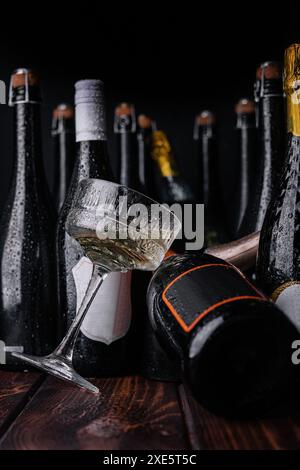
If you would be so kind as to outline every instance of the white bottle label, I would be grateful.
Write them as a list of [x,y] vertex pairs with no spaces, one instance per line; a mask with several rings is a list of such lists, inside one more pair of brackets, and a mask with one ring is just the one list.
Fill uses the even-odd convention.
[[276,290],[272,297],[275,298],[275,303],[286,315],[295,326],[300,330],[300,283],[296,282],[286,283],[286,288],[285,285],[278,288],[279,293],[276,296]]
[[[124,273],[114,272],[107,276],[98,291],[81,326],[82,333],[91,340],[102,342],[108,345],[127,334],[131,321],[131,272]],[[72,270],[77,292],[77,312],[78,312],[92,275],[93,263],[86,257],[82,257]]]

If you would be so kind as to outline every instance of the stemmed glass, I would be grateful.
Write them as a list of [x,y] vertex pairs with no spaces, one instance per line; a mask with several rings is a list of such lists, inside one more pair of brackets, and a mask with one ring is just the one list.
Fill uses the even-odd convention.
[[76,239],[84,249],[85,254],[93,263],[93,272],[88,287],[81,305],[66,335],[54,352],[47,356],[39,357],[21,353],[13,353],[14,356],[57,377],[70,381],[85,389],[95,393],[99,393],[99,389],[81,376],[73,369],[72,362],[74,347],[83,320],[105,277],[111,272],[137,269],[144,270],[154,270],[159,266],[168,250],[181,228],[181,224],[178,218],[165,206],[158,203],[138,192],[127,187],[102,180],[94,179],[81,180],[66,223],[66,229],[70,236]]

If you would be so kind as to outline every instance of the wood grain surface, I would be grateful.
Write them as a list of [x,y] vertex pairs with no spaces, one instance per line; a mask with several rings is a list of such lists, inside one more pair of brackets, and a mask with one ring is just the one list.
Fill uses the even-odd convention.
[[41,374],[37,373],[10,372],[0,371],[0,435],[1,437],[25,406],[34,394],[41,383],[43,379]]
[[193,399],[188,390],[181,384],[179,391],[182,406],[186,420],[186,426],[188,430],[190,441],[194,448],[199,448],[199,442],[202,449],[213,450],[275,450],[300,449],[300,404],[298,399],[292,398],[288,405],[282,405],[271,411],[263,417],[249,420],[231,420],[216,416],[204,409]]
[[282,405],[271,411],[262,418],[249,420],[230,420],[216,416],[201,407],[192,397],[184,386],[146,380],[140,377],[131,377],[94,380],[101,390],[100,396],[85,392],[73,385],[51,377],[46,377],[38,373],[12,373],[0,371],[0,450],[94,449],[99,450],[179,450],[192,449],[223,450],[300,449],[300,406],[299,393],[290,394]]
[[14,422],[0,443],[0,449],[102,449],[106,450],[125,449],[133,450],[144,449],[185,449],[189,447],[184,422],[179,404],[176,386],[172,384],[149,381],[139,377],[128,377],[117,379],[105,379],[95,380],[101,391],[100,396],[88,393],[71,384],[60,381],[52,377],[48,377],[23,412]]

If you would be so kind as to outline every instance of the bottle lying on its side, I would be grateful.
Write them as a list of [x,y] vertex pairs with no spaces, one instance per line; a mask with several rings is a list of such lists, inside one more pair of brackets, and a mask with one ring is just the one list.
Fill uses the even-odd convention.
[[[182,373],[181,375],[180,361],[175,357],[169,357],[159,343],[155,335],[148,318],[141,320],[144,309],[140,309],[140,314],[136,317],[144,324],[143,345],[143,353],[141,357],[142,361],[141,373],[146,377],[154,380],[180,382]],[[255,266],[258,248],[260,232],[256,232],[238,240],[224,244],[216,245],[206,249],[205,253],[221,258],[231,263],[240,269],[244,271]]]
[[297,335],[297,331],[286,316],[245,278],[237,268],[223,260],[207,254],[186,254],[169,257],[155,273],[150,283],[147,296],[150,320],[155,333],[169,355],[180,360],[183,377],[197,400],[210,410],[218,414],[233,416],[243,416],[259,414],[274,404],[281,396],[293,379],[294,371],[291,359],[291,346]]

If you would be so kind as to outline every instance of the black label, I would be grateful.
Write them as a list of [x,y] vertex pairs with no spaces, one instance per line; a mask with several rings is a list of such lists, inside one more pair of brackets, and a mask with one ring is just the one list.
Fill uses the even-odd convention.
[[260,292],[256,290],[254,286],[234,267],[227,264],[208,264],[193,268],[181,274],[170,283],[163,292],[163,300],[171,312],[183,329],[187,332],[191,331],[198,322],[207,314],[216,308],[224,304],[234,301],[253,298],[262,300],[264,298]]

